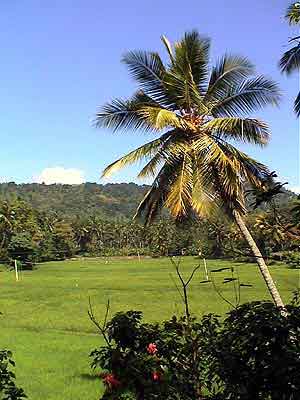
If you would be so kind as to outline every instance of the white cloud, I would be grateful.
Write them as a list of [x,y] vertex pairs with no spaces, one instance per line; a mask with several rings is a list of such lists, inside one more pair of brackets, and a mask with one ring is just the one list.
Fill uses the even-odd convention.
[[54,167],[45,168],[37,178],[37,182],[41,183],[50,184],[60,183],[61,184],[80,184],[84,182],[84,171],[74,168]]

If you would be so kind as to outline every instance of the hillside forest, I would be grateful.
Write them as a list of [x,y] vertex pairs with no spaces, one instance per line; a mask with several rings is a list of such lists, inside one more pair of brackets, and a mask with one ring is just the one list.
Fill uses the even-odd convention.
[[[133,220],[134,211],[147,190],[147,186],[131,183],[99,185],[95,183],[87,183],[80,185],[15,184],[15,182],[0,184],[0,260],[6,264],[16,259],[23,262],[23,266],[31,266],[36,262],[65,259],[76,256],[162,256],[183,254],[190,255],[201,255],[208,258],[228,257],[246,261],[251,260],[250,252],[237,227],[221,213],[215,214],[208,219],[200,219],[192,215],[177,223],[169,215],[167,211],[163,211],[153,224],[146,226],[141,221]],[[300,199],[293,193],[283,189],[274,198],[257,200],[253,194],[249,192],[247,223],[264,255],[269,261],[284,260],[296,268],[298,265],[297,250],[300,244]]]

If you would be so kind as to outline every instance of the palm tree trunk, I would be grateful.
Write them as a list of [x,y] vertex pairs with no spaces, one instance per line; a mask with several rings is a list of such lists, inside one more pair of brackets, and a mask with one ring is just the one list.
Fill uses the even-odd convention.
[[247,242],[255,258],[261,273],[264,279],[273,300],[276,306],[279,307],[284,308],[284,304],[279,293],[271,275],[267,266],[260,251],[255,242],[240,214],[238,211],[234,210],[233,213],[234,218],[240,230]]

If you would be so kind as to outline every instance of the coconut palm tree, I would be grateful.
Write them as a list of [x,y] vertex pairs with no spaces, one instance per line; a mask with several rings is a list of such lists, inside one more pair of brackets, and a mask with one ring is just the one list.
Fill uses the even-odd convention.
[[243,220],[246,210],[244,192],[244,185],[248,183],[255,187],[263,187],[271,172],[266,167],[232,145],[238,141],[265,146],[269,138],[269,129],[265,122],[247,115],[269,104],[277,106],[280,96],[277,84],[263,76],[254,76],[254,68],[247,58],[226,54],[210,71],[209,64],[210,40],[193,31],[185,34],[182,40],[172,46],[166,37],[161,37],[169,58],[165,65],[157,52],[131,51],[124,55],[123,61],[140,87],[128,100],[116,99],[102,107],[96,114],[95,123],[96,127],[109,128],[115,131],[129,130],[151,132],[156,135],[154,139],[127,154],[111,164],[104,171],[102,176],[107,176],[114,171],[141,160],[146,162],[139,175],[140,178],[153,177],[153,183],[138,207],[136,216],[142,216],[148,224],[154,219],[163,206],[167,207],[175,218],[180,219],[193,213],[199,216],[207,216],[220,206],[236,222],[252,250],[273,299],[278,306],[282,307],[283,303],[261,254]]
[[[300,35],[289,40],[289,44],[293,46],[283,54],[279,65],[282,72],[288,75],[300,70]],[[291,25],[300,23],[300,3],[296,2],[291,4],[287,11],[286,17]],[[298,118],[300,115],[300,92],[299,92],[294,104],[294,110]]]

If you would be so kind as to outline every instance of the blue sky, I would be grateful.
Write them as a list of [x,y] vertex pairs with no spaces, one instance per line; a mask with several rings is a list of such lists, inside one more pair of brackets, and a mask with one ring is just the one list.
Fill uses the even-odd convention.
[[[1,114],[0,124],[1,140],[1,161],[0,179],[18,182],[28,182],[38,178],[46,168],[62,168],[57,173],[70,169],[68,176],[81,174],[85,180],[99,182],[100,172],[107,164],[151,137],[134,133],[112,134],[107,131],[94,129],[90,123],[98,106],[114,97],[127,96],[136,88],[119,59],[126,50],[136,49],[163,50],[159,39],[161,34],[165,34],[172,40],[179,39],[185,30],[196,29],[212,38],[212,61],[227,51],[247,56],[255,63],[258,72],[266,74],[278,81],[284,94],[280,109],[268,109],[259,115],[271,125],[273,135],[270,145],[264,150],[246,146],[249,153],[279,172],[281,179],[289,180],[290,186],[299,186],[299,132],[298,123],[292,112],[292,103],[299,87],[297,75],[289,79],[281,75],[277,67],[280,56],[287,47],[285,42],[294,32],[282,18],[289,1],[285,0],[254,0],[250,1],[232,0],[184,0],[153,0],[149,2],[134,0],[107,2],[96,0],[54,0],[50,1],[30,0],[2,0],[0,17],[1,61],[0,88]],[[137,168],[133,166],[112,177],[110,181],[136,181]]]

